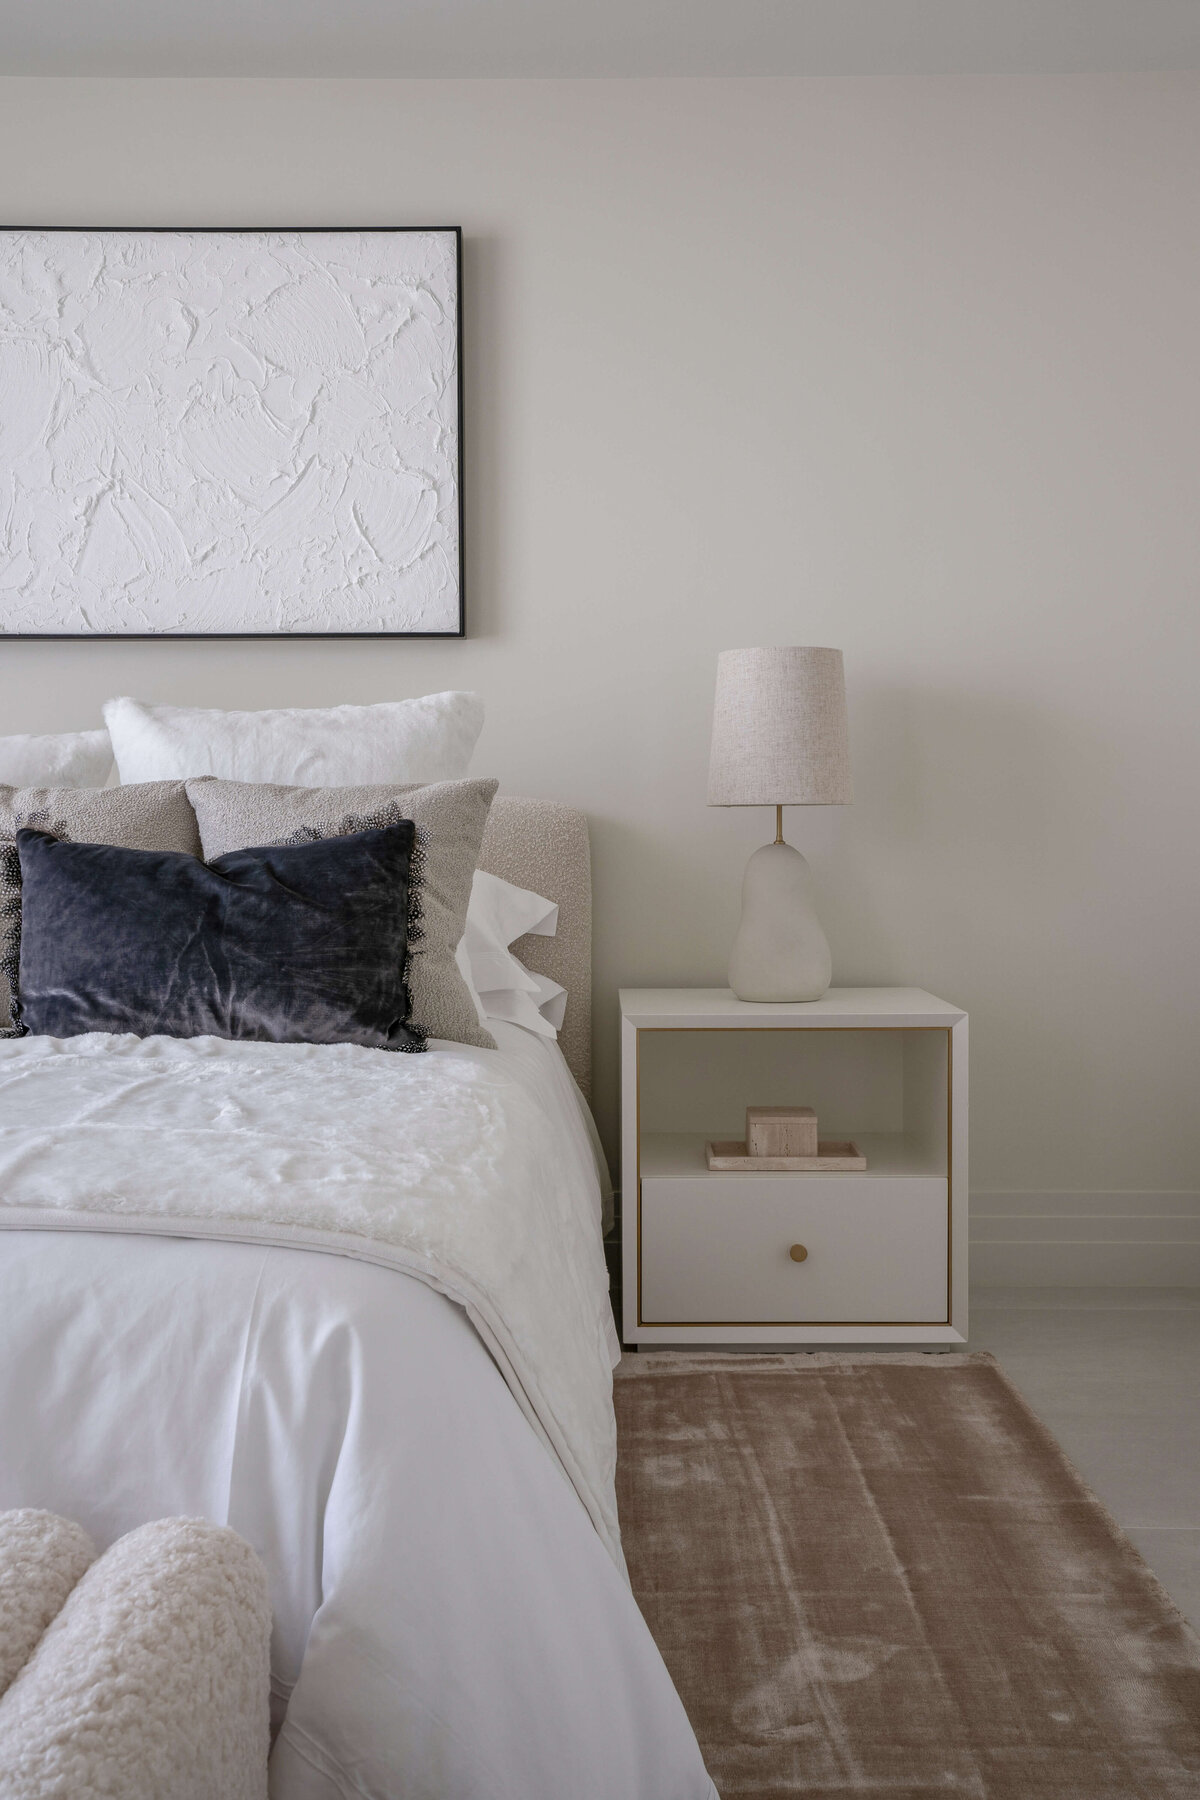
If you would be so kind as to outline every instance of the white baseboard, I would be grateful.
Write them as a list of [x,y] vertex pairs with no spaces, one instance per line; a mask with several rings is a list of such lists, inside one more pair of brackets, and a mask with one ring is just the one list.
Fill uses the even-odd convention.
[[1200,1191],[1148,1191],[972,1192],[970,1216],[970,1269],[973,1286],[1200,1286]]

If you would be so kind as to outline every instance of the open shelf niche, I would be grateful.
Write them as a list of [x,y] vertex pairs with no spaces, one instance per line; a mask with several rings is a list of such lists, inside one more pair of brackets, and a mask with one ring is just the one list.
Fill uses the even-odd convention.
[[[949,1150],[949,1032],[938,1027],[892,1028],[853,1027],[844,1029],[798,1030],[675,1029],[640,1033],[641,1176],[702,1175],[713,1183],[729,1178],[706,1168],[705,1145],[707,1141],[744,1138],[746,1106],[810,1105],[817,1111],[821,1139],[852,1139],[867,1158],[867,1171],[838,1173],[838,1182],[920,1175],[947,1177]],[[795,1179],[762,1173],[755,1180]]]

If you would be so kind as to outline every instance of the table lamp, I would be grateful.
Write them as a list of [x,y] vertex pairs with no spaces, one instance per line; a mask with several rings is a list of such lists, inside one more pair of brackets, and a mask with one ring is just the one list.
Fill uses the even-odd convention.
[[782,838],[784,805],[844,805],[852,799],[843,661],[840,649],[790,646],[728,650],[720,653],[714,706],[708,798],[709,806],[775,806],[776,840],[751,854],[743,880],[741,918],[730,957],[729,985],[740,999],[761,1002],[801,1002],[819,999],[828,989],[832,973],[831,953],[813,905],[810,871],[805,858]]

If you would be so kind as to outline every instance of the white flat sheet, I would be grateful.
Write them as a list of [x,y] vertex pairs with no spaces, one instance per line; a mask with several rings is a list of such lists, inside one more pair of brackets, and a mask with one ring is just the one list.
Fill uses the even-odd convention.
[[[398,1270],[311,1249],[77,1230],[0,1231],[0,1506],[39,1505],[78,1519],[103,1544],[150,1517],[195,1514],[233,1525],[260,1551],[270,1572],[275,1619],[273,1683],[288,1712],[271,1759],[274,1800],[677,1800],[710,1800],[714,1793],[678,1698],[625,1583],[545,1443],[540,1442],[460,1305]],[[596,1238],[597,1182],[577,1185],[588,1142],[561,1089],[553,1108],[565,1184]],[[0,1174],[9,1192],[39,1173],[14,1152]],[[530,1067],[557,1049],[518,1033],[530,1047],[504,1046]],[[13,1122],[14,1090],[0,1087],[0,1131]],[[163,1179],[163,1158],[148,1137],[143,1152]]]

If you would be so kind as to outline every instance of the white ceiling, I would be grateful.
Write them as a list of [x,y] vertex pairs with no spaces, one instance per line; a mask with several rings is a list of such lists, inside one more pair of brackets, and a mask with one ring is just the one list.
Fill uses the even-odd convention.
[[0,72],[11,75],[540,76],[994,73],[1191,69],[1200,67],[1200,0],[0,0]]

